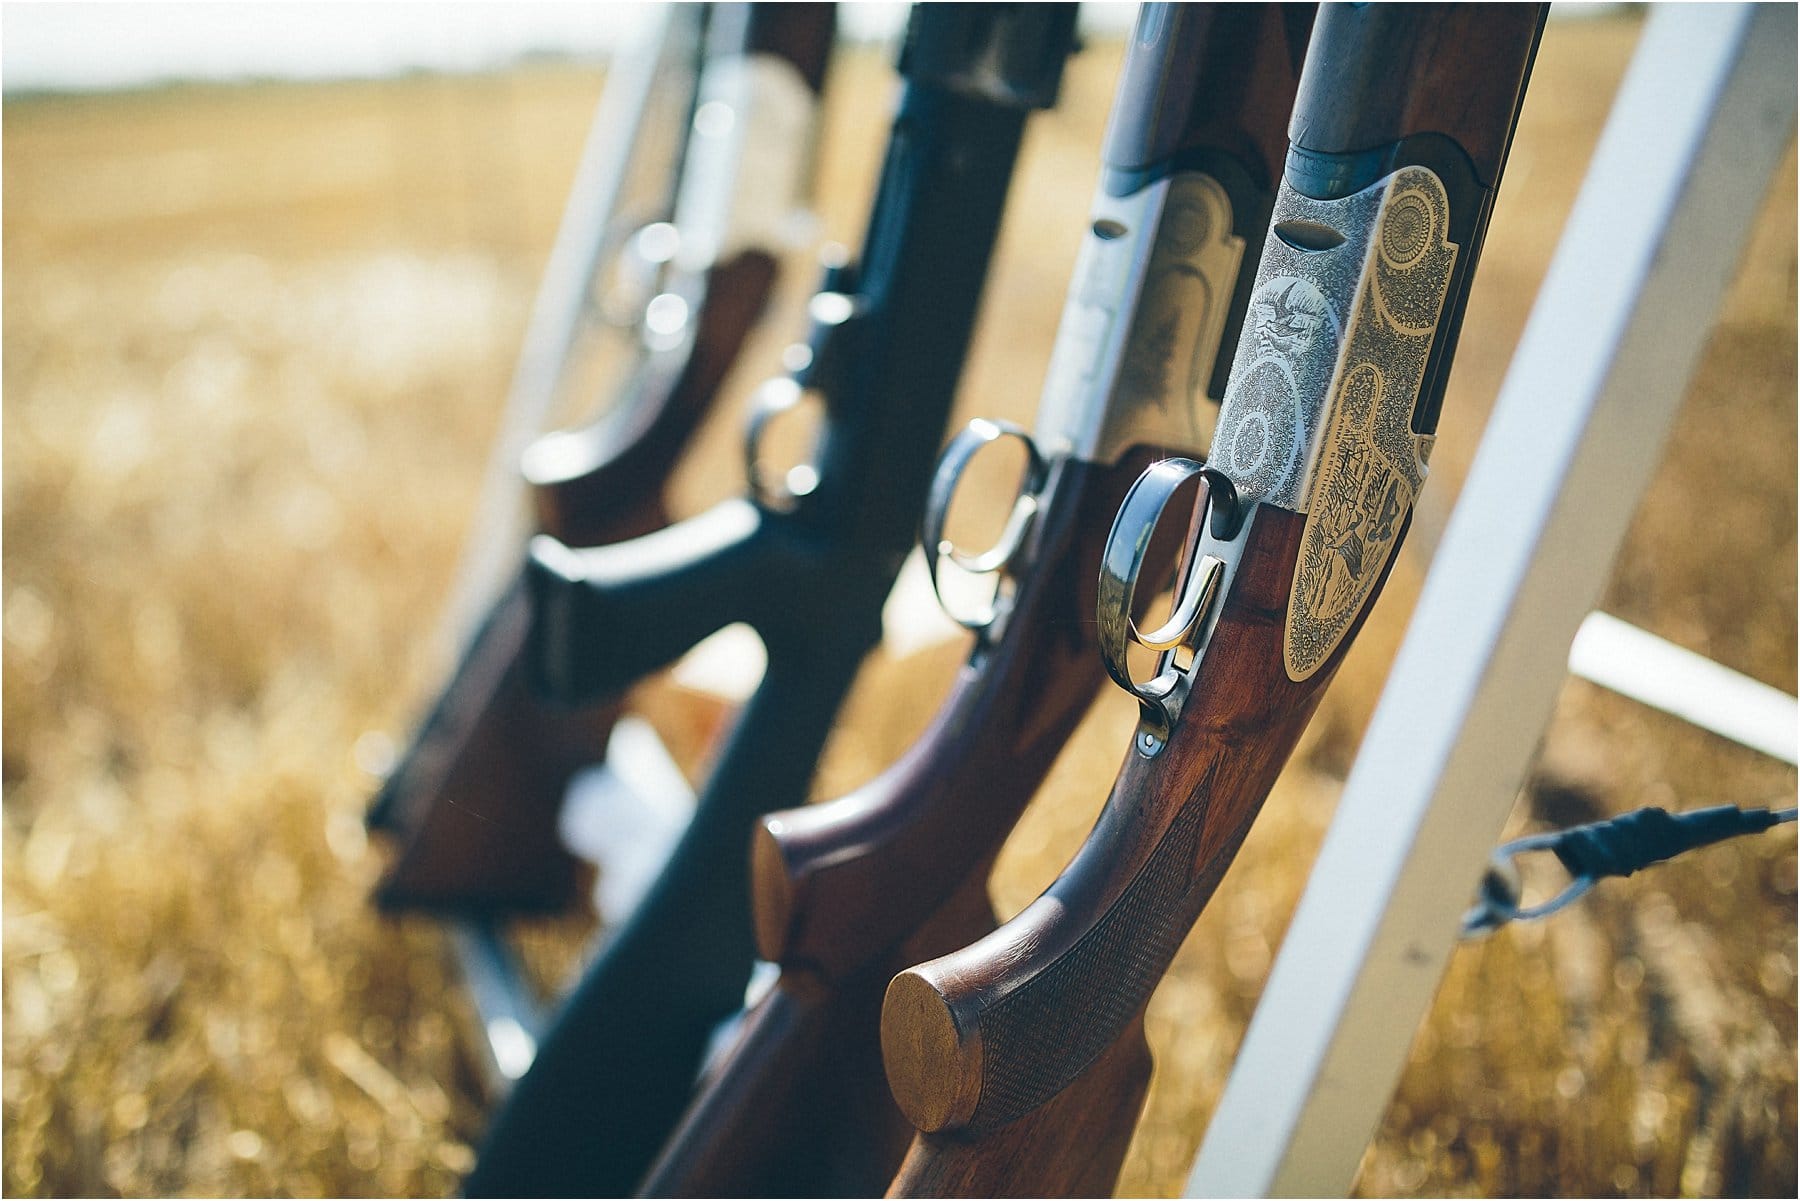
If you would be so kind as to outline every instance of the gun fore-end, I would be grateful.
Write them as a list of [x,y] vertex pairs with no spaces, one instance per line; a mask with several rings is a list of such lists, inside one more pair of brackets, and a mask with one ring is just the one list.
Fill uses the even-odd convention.
[[1208,687],[1192,696],[1181,718],[1185,736],[1148,755],[1133,744],[1093,834],[1049,891],[993,935],[960,951],[902,973],[890,986],[882,1020],[889,1083],[903,1109],[922,1131],[995,1131],[1045,1105],[1101,1055],[1143,1005],[1224,870],[1317,703],[1336,661],[1304,684],[1289,682],[1281,668],[1282,627],[1302,520],[1266,506],[1251,515],[1234,588],[1226,600],[1209,653]]

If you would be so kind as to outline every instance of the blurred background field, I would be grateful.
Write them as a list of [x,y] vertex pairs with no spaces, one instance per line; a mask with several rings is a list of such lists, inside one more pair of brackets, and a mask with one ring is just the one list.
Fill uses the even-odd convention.
[[[8,98],[4,118],[4,1187],[7,1194],[448,1195],[470,1162],[484,1112],[445,944],[429,922],[379,920],[364,901],[379,860],[360,823],[371,785],[350,749],[370,729],[403,736],[442,668],[435,634],[533,290],[601,81],[596,69],[544,63],[500,72],[327,84],[197,85],[106,95]],[[1611,884],[1546,925],[1515,928],[1458,952],[1360,1179],[1367,1195],[1795,1195],[1795,843],[1787,828]],[[1791,152],[1604,603],[1609,611],[1792,693],[1795,688],[1795,175]],[[1120,1192],[1178,1192],[1323,831],[1425,568],[1407,556],[1262,820],[1150,1009],[1159,1070]],[[1550,26],[1471,305],[1429,493],[1447,511],[1637,32],[1627,14]],[[1083,220],[1119,48],[1102,41],[1073,63],[1061,106],[1032,129],[958,412],[1029,420]],[[1569,684],[1513,827],[1568,824],[1635,807],[1793,803],[1794,770],[1583,684]],[[1103,695],[1004,856],[994,890],[1003,915],[1021,907],[1053,876],[1091,824],[1133,720],[1129,699]],[[821,769],[815,795],[834,796],[877,772],[925,725],[963,650],[954,644],[870,661]],[[839,55],[823,152],[820,216],[828,235],[855,245],[886,126],[893,76],[881,51]],[[737,412],[727,403],[678,480],[682,514],[738,489]],[[776,363],[811,272],[797,259],[783,300],[731,385],[739,397]]]

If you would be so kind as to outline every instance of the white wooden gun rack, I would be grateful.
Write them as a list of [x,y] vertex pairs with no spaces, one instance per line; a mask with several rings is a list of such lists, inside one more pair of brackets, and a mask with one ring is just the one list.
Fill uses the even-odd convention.
[[[1571,645],[1595,601],[1653,469],[1795,122],[1796,9],[1773,5],[1658,5],[1649,18],[1499,396],[1480,449],[1437,550],[1410,627],[1189,1180],[1188,1196],[1346,1196],[1457,940],[1460,920],[1512,807],[1569,666]],[[1793,761],[1793,699],[1751,692],[1776,727],[1762,742]]]

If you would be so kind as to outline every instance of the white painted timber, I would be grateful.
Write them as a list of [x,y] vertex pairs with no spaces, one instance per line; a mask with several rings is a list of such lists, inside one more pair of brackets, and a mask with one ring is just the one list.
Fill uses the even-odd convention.
[[1792,696],[1598,610],[1584,619],[1569,652],[1570,673],[1790,764],[1800,763],[1800,703]]

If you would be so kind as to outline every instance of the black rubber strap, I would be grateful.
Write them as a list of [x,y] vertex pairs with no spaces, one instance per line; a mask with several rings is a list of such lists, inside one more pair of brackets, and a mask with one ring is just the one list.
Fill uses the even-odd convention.
[[[1463,918],[1463,937],[1483,936],[1512,921],[1540,919],[1549,916],[1581,897],[1599,879],[1629,876],[1642,868],[1735,836],[1756,833],[1796,819],[1796,809],[1742,809],[1732,806],[1720,806],[1676,815],[1651,806],[1607,820],[1555,832],[1529,835],[1501,845],[1494,853],[1478,887],[1476,903]],[[1519,876],[1511,861],[1526,852],[1552,852],[1571,876],[1570,884],[1550,900],[1526,907],[1522,902]]]
[[1728,805],[1675,814],[1656,807],[1643,808],[1608,820],[1563,830],[1550,848],[1572,876],[1595,878],[1630,875],[1643,868],[1697,848],[1738,836],[1763,831],[1781,822],[1794,820],[1794,810],[1742,809]]

